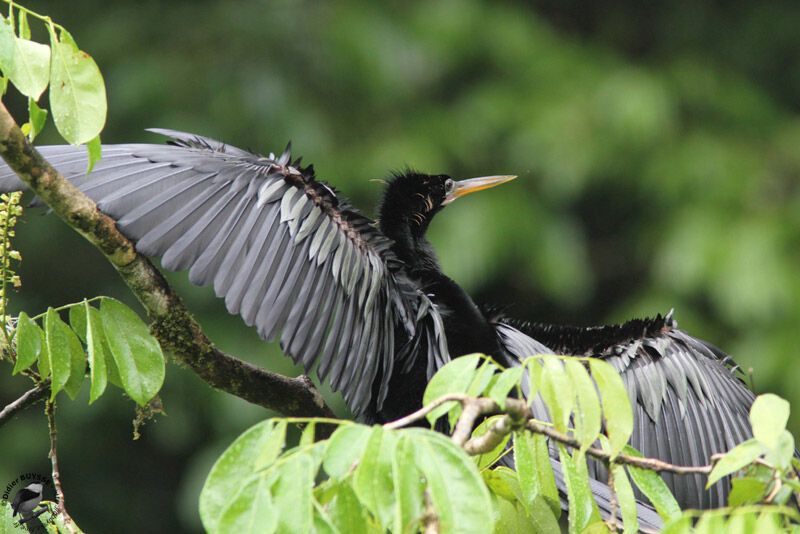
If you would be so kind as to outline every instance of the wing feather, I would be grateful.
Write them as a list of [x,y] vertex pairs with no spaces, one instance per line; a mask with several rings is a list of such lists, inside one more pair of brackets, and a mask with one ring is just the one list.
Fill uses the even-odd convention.
[[[404,271],[404,265],[391,253],[391,243],[374,225],[331,188],[313,178],[313,170],[290,163],[289,148],[279,156],[260,156],[202,136],[168,130],[153,130],[171,138],[171,145],[134,144],[104,145],[104,157],[86,177],[86,151],[84,147],[46,146],[38,149],[68,179],[97,202],[99,208],[117,220],[118,228],[135,242],[140,253],[161,257],[165,269],[188,270],[191,282],[202,285],[212,284],[218,297],[224,297],[227,309],[257,328],[259,335],[269,340],[279,336],[283,350],[309,372],[316,366],[319,376],[341,390],[351,410],[369,421],[381,407],[397,357],[407,366],[412,355],[406,348],[420,346],[430,372],[449,361],[441,318],[422,290]],[[0,168],[0,191],[10,191],[25,188],[7,166]]]
[[[722,351],[677,329],[671,315],[611,327],[583,328],[536,325],[520,325],[520,329],[504,321],[497,322],[498,339],[510,356],[506,359],[511,365],[529,355],[545,351],[568,355],[591,356],[605,359],[620,373],[629,395],[634,413],[634,427],[630,443],[646,456],[656,457],[676,465],[707,465],[712,454],[723,452],[752,437],[748,413],[755,396],[734,373],[735,365]],[[723,479],[707,491],[703,475],[673,475],[666,472],[663,476],[682,508],[705,508],[723,506],[730,490],[730,478]],[[604,481],[607,474],[600,464],[592,464],[589,473],[594,477]]]

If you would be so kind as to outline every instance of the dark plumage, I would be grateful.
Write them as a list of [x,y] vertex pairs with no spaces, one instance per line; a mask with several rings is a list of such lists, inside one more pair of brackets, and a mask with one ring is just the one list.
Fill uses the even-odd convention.
[[38,506],[42,499],[43,489],[43,484],[39,483],[32,483],[17,492],[12,502],[12,518],[18,514],[22,517],[25,518]]
[[[748,412],[754,396],[734,374],[731,360],[718,349],[677,329],[671,316],[617,326],[586,329],[523,324],[481,312],[469,296],[442,272],[434,250],[424,235],[434,215],[461,194],[497,185],[511,176],[455,182],[446,176],[405,172],[392,178],[381,203],[378,224],[363,216],[330,186],[315,179],[313,169],[291,162],[289,152],[265,157],[194,135],[165,130],[153,130],[172,138],[171,146],[146,144],[104,145],[104,158],[85,180],[85,150],[67,146],[40,147],[40,151],[66,177],[97,202],[100,209],[116,219],[121,231],[136,241],[139,253],[160,257],[167,270],[188,270],[192,283],[213,286],[231,313],[239,314],[267,340],[279,339],[284,352],[309,371],[317,364],[319,377],[341,391],[349,407],[364,421],[392,420],[419,407],[426,382],[438,368],[457,356],[478,351],[488,353],[506,365],[518,365],[521,358],[540,353],[588,355],[606,359],[620,371],[634,404],[635,426],[631,443],[645,454],[683,465],[707,463],[711,454],[722,451],[750,437]],[[730,486],[727,480],[705,492],[701,478],[664,476],[683,507],[721,506]],[[23,185],[7,168],[0,172],[0,190],[19,190]],[[594,491],[601,502],[609,489],[598,482]],[[603,480],[602,468],[593,465],[592,475]]]

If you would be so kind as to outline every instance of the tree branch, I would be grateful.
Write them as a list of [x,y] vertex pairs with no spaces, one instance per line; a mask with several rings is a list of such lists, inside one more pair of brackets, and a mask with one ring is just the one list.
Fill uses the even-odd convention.
[[49,382],[38,385],[29,390],[16,400],[4,407],[0,413],[0,427],[12,419],[16,413],[46,398],[50,394]]
[[99,211],[93,201],[60,175],[30,144],[5,107],[0,102],[0,155],[18,175],[56,214],[98,248],[117,270],[153,320],[152,330],[162,347],[211,386],[268,409],[290,416],[309,416],[336,417],[307,377],[290,378],[255,366],[220,351],[208,339],[161,274],[148,259],[136,253],[133,243],[117,230],[114,220]]
[[[387,429],[396,429],[406,426],[422,419],[439,406],[448,402],[459,402],[463,408],[451,437],[458,444],[470,455],[477,455],[492,451],[514,428],[523,427],[532,432],[542,434],[569,447],[578,449],[582,447],[579,441],[534,418],[525,400],[512,398],[505,399],[503,409],[494,400],[485,397],[475,398],[462,393],[452,393],[443,396],[406,417],[383,425]],[[668,463],[657,459],[627,455],[620,453],[615,456],[604,450],[589,446],[585,453],[607,464],[613,462],[658,472],[664,471],[679,474],[709,474],[714,464],[699,466],[681,466]],[[504,413],[504,416],[493,423],[484,435],[468,439],[479,417]],[[712,462],[720,456],[714,456]]]

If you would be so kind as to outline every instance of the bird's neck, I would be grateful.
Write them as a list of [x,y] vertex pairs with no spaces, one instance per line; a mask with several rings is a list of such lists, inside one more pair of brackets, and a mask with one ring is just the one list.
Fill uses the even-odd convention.
[[384,209],[380,222],[381,232],[394,242],[392,250],[399,259],[404,262],[409,270],[409,274],[422,279],[442,274],[438,257],[432,244],[427,240],[426,233],[428,221],[424,220],[420,222]]

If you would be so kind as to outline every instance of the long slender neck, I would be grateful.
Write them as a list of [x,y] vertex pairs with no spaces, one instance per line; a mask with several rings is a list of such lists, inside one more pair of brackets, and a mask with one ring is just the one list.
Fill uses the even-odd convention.
[[472,299],[461,287],[443,273],[433,246],[425,237],[424,228],[420,229],[405,221],[386,219],[385,214],[381,221],[381,228],[385,235],[395,241],[393,250],[401,260],[405,262],[410,275],[421,282],[424,290],[438,306],[443,318],[450,352],[453,357],[474,352],[480,352],[498,356],[500,349],[494,330]]
[[425,278],[442,274],[438,257],[432,244],[427,240],[426,233],[429,219],[425,218],[421,220],[399,210],[393,209],[385,205],[380,218],[380,226],[382,233],[394,241],[392,248],[393,252],[405,263],[410,273],[415,276]]

